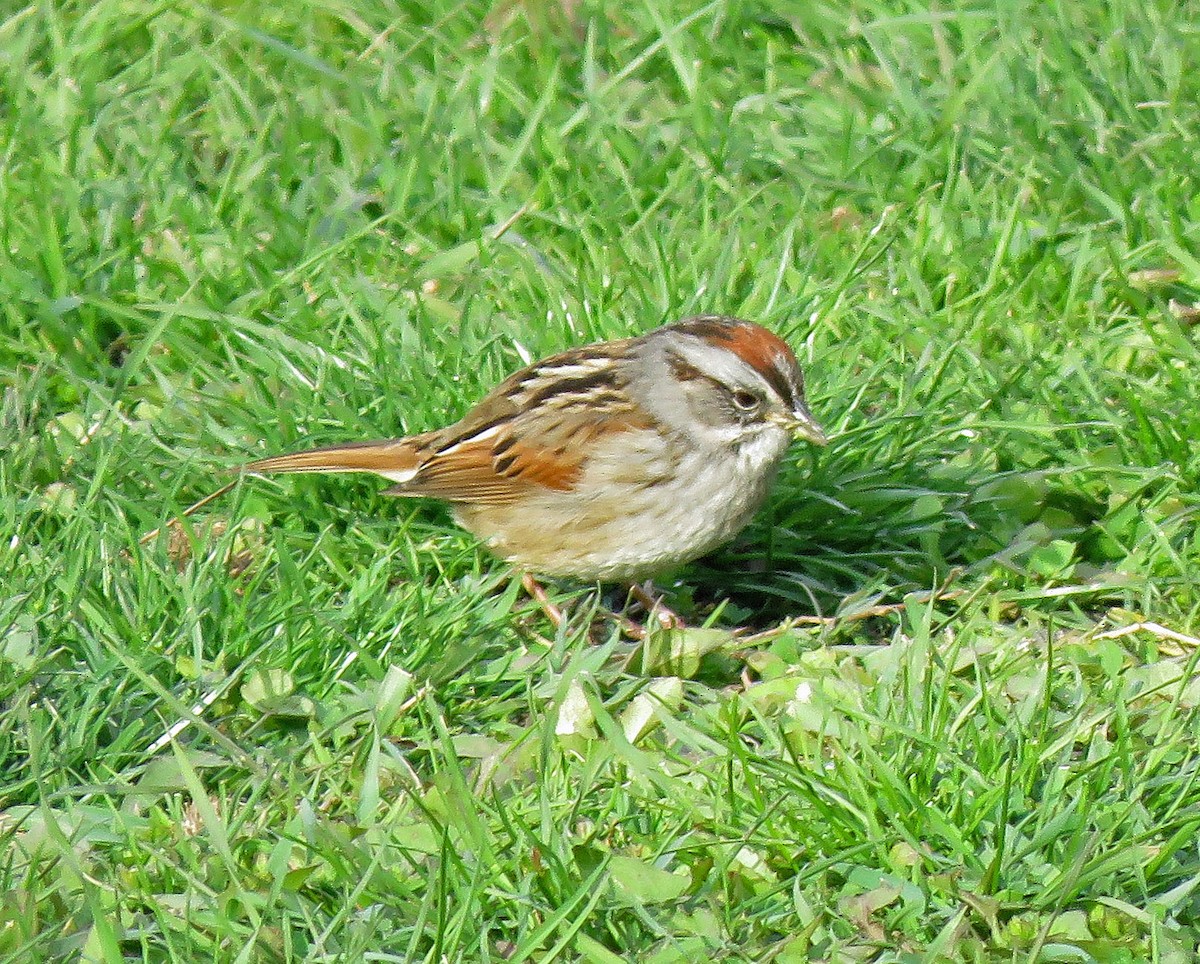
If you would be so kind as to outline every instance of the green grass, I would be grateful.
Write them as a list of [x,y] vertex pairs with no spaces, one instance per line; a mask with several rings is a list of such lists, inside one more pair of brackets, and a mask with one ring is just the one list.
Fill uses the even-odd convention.
[[[1198,333],[1186,309],[1200,302],[1200,83],[1196,2],[833,3],[352,2],[176,4],[102,0],[6,9],[0,29],[0,961],[695,961],[1195,961],[1200,950],[1200,409]],[[251,480],[145,546],[138,540],[226,481],[229,465],[303,445],[440,427],[530,356],[645,329],[699,310],[752,316],[788,337],[805,363],[813,409],[836,438],[826,451],[795,449],[768,509],[735,545],[667,579],[678,607],[717,628],[636,650],[603,621],[590,637],[591,587],[557,586],[573,617],[556,633],[440,506],[385,499],[367,478]]]

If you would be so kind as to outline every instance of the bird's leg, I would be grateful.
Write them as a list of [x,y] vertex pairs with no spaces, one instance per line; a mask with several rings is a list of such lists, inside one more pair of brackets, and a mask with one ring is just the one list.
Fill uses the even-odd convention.
[[[551,602],[544,588],[530,572],[526,571],[521,573],[521,585],[529,597],[536,603],[557,630],[566,622],[566,616],[560,607]],[[645,638],[645,629],[615,612],[601,610],[614,619],[626,635],[636,639]]]
[[656,619],[663,630],[678,629],[684,627],[684,621],[679,615],[663,604],[662,597],[656,593],[652,582],[648,582],[642,585],[632,584],[629,588],[629,596],[647,611],[647,620]]
[[[662,600],[654,593],[652,583],[645,586],[630,586],[629,596],[647,611],[647,623],[651,619],[657,620],[660,627],[666,630],[680,628],[684,625],[682,618],[662,604]],[[567,620],[563,610],[551,601],[544,588],[530,572],[521,573],[521,585],[529,597],[536,603],[557,630]],[[610,611],[609,615],[615,620],[624,634],[632,639],[644,640],[648,634],[648,628],[619,613]]]
[[521,577],[521,585],[526,592],[539,606],[556,629],[560,628],[566,619],[560,607],[551,602],[545,590],[530,572],[524,571]]

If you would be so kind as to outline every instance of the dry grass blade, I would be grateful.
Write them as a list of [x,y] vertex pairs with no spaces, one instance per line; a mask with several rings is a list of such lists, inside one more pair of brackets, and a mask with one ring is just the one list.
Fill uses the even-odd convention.
[[157,537],[164,530],[177,525],[181,520],[189,517],[215,500],[228,492],[237,485],[240,479],[235,479],[206,496],[187,508],[163,526],[157,527],[137,540],[139,545],[145,545]]

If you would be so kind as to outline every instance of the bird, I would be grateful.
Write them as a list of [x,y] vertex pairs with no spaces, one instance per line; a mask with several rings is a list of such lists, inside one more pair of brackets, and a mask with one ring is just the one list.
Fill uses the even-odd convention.
[[784,340],[757,323],[729,316],[703,313],[649,331],[639,336],[600,342],[549,356],[508,376],[456,422],[443,428],[395,439],[338,444],[250,461],[241,468],[248,474],[370,472],[393,482],[386,495],[433,498],[450,504],[457,523],[478,537],[489,551],[528,575],[591,582],[634,583],[709,553],[738,534],[765,501],[778,468],[794,437],[822,447],[829,440],[808,407],[798,358]]

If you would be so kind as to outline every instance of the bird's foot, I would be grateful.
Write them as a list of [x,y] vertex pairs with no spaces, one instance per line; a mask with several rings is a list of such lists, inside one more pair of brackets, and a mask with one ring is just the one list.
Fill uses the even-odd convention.
[[657,592],[651,581],[643,584],[632,584],[629,588],[629,597],[646,611],[646,626],[641,626],[626,619],[623,620],[623,625],[627,623],[636,628],[636,634],[631,634],[634,639],[644,639],[649,632],[648,624],[655,621],[662,630],[671,630],[683,628],[685,623],[682,617],[664,604],[662,595]]

